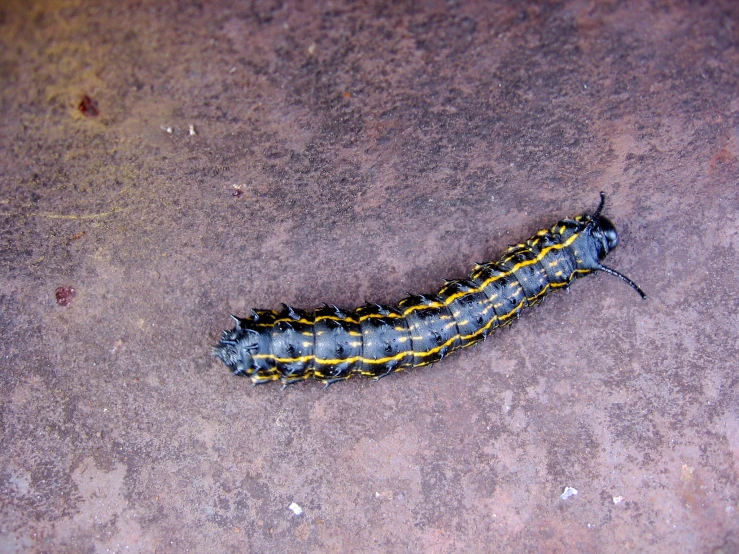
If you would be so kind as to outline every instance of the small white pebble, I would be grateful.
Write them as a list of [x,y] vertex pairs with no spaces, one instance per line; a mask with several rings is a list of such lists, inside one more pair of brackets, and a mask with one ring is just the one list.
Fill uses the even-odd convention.
[[195,136],[196,135],[196,131],[195,130],[194,125],[190,124],[192,125],[189,125],[189,133],[191,136]]
[[577,490],[569,486],[564,488],[564,492],[560,495],[561,500],[566,500],[571,496],[577,495],[578,491]]
[[625,500],[625,497],[623,496],[614,496],[612,499],[614,503],[614,504],[618,504]]
[[303,510],[297,503],[293,502],[289,505],[289,509],[297,516],[300,516],[303,512]]

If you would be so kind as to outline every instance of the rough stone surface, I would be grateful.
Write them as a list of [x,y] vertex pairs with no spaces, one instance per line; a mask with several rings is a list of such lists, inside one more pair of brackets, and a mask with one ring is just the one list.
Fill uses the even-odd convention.
[[[0,333],[0,552],[579,552],[736,552],[739,548],[737,460],[739,453],[738,341],[739,5],[735,2],[619,1],[334,3],[191,1],[5,1],[0,9]],[[608,275],[587,278],[481,345],[436,365],[373,382],[354,379],[323,391],[317,383],[251,388],[208,354],[232,314],[245,314],[249,308],[397,302],[406,292],[429,292],[557,219],[594,209],[601,189],[609,193],[608,211],[623,240],[608,264],[633,278],[649,295],[647,302]]]

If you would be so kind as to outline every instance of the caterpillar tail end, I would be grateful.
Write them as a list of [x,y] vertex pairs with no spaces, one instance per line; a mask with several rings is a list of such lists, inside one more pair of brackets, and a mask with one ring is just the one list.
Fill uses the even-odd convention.
[[234,343],[230,344],[223,340],[216,346],[211,348],[211,354],[222,361],[231,371],[235,375],[241,375],[245,373],[240,363],[239,364],[241,356],[239,354],[237,345]]

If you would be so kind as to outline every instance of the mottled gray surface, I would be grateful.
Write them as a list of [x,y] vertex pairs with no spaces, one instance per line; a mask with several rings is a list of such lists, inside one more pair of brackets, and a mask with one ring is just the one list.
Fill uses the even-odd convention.
[[[1,234],[0,552],[485,552],[735,552],[739,547],[737,459],[739,453],[737,292],[739,141],[739,6],[735,1],[407,3],[400,7],[337,1],[320,8],[296,2],[40,2],[5,1],[0,11],[0,193]],[[587,278],[482,345],[437,364],[374,382],[354,379],[323,391],[317,383],[252,388],[208,355],[230,313],[245,314],[250,307],[277,308],[282,301],[307,309],[325,301],[350,308],[365,301],[395,303],[406,292],[429,292],[561,217],[595,209],[600,189],[609,193],[608,215],[617,223],[623,242],[608,262],[644,287],[648,301],[608,275]],[[77,294],[65,308],[55,301],[58,287],[73,287]],[[99,115],[77,109],[85,94],[98,105]],[[565,486],[579,492],[563,501]]]

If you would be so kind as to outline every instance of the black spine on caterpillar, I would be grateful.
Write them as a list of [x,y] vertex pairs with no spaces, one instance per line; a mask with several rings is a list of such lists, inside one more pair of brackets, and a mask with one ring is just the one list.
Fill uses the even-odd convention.
[[234,330],[224,332],[214,352],[235,374],[248,376],[256,384],[279,380],[286,385],[312,377],[328,385],[355,375],[362,375],[377,379],[403,369],[435,363],[455,350],[474,344],[486,338],[491,331],[509,324],[518,317],[523,309],[538,304],[551,291],[569,286],[576,278],[600,271],[616,276],[631,286],[643,298],[647,297],[633,281],[600,263],[618,245],[618,236],[612,221],[601,215],[606,195],[601,192],[601,202],[595,213],[564,219],[549,229],[541,230],[525,242],[509,247],[500,260],[476,265],[466,279],[447,281],[436,295],[411,295],[400,301],[397,307],[367,304],[352,311],[343,311],[336,307],[326,305],[309,313],[285,305],[282,311],[254,310],[249,318],[232,317],[235,322]]

